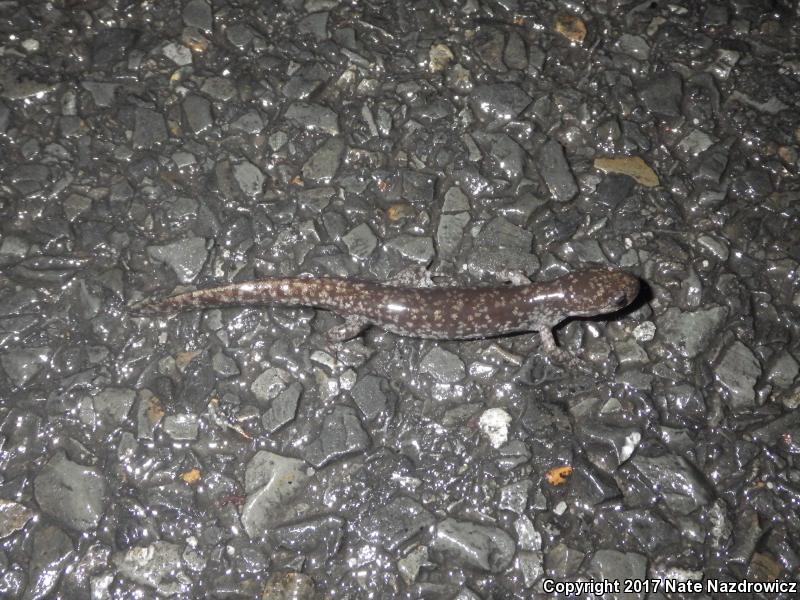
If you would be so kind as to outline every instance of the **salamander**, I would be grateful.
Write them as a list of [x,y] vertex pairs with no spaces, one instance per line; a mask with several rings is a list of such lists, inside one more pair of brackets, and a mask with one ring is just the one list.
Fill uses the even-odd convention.
[[328,331],[327,336],[331,342],[345,341],[358,335],[368,326],[375,325],[398,335],[434,339],[466,340],[499,336],[519,332],[538,331],[545,352],[572,363],[571,355],[557,347],[551,328],[568,317],[600,315],[617,311],[627,306],[638,296],[640,284],[636,277],[622,270],[604,267],[592,267],[563,275],[549,281],[533,283],[523,276],[512,274],[510,285],[462,287],[431,287],[430,274],[425,283],[411,281],[406,276],[385,283],[332,277],[267,278],[190,291],[155,300],[146,300],[130,307],[132,313],[144,316],[218,307],[265,305],[308,306],[329,310],[344,318],[344,323]]

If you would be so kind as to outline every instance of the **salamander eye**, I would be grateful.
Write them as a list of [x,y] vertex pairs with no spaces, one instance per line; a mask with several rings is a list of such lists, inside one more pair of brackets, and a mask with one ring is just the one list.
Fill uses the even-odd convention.
[[613,299],[613,305],[619,308],[623,308],[629,303],[627,295],[625,292],[621,292]]

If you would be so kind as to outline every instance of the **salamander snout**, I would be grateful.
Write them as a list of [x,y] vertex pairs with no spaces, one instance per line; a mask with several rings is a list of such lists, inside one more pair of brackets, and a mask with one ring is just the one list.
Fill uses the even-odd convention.
[[564,298],[570,307],[570,314],[578,316],[589,316],[614,312],[627,306],[639,295],[640,287],[640,282],[638,278],[624,271],[612,268],[597,267],[569,274],[562,278]]
[[601,289],[607,290],[605,294],[602,293],[598,295],[604,300],[603,305],[598,312],[604,313],[617,311],[627,306],[636,299],[640,291],[640,280],[636,277],[623,271],[610,269],[598,274],[598,279]]

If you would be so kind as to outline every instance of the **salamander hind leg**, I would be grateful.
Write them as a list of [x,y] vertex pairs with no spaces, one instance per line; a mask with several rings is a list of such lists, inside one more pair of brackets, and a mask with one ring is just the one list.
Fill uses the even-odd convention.
[[334,343],[343,342],[358,336],[361,333],[371,324],[365,317],[353,315],[345,317],[345,322],[341,325],[329,329],[326,335],[329,342]]

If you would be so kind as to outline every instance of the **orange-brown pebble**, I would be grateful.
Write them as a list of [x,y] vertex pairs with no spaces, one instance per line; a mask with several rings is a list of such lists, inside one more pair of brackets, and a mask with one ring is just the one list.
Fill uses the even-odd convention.
[[414,212],[413,208],[409,204],[403,203],[398,203],[400,204],[395,204],[389,207],[387,211],[387,215],[390,220],[395,221],[408,217],[413,216]]
[[555,31],[573,42],[579,44],[583,42],[587,33],[587,29],[585,23],[577,16],[566,14],[561,14],[557,19],[555,25]]
[[573,468],[568,465],[562,465],[564,466],[555,467],[549,470],[545,475],[546,478],[549,483],[554,486],[562,485],[573,472]]

